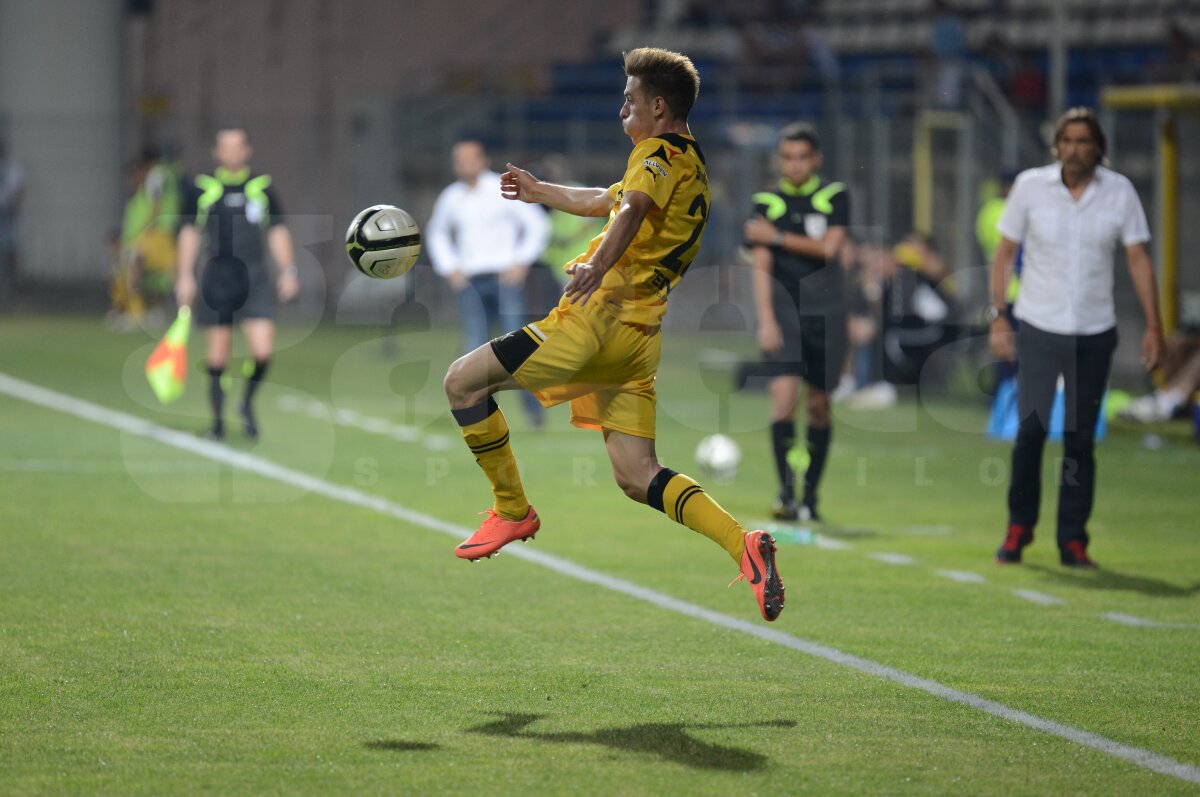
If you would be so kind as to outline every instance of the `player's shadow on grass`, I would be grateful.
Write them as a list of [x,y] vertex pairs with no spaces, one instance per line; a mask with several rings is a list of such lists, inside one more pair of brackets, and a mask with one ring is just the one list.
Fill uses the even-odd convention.
[[530,714],[499,713],[500,719],[465,730],[470,733],[552,743],[575,744],[594,744],[621,751],[652,755],[693,768],[744,772],[764,769],[769,759],[762,754],[734,747],[705,742],[690,735],[689,730],[736,728],[793,728],[795,721],[783,720],[748,723],[714,724],[650,723],[584,732],[531,732],[528,727],[546,715]]
[[1060,569],[1034,564],[1027,564],[1029,569],[1050,577],[1063,584],[1097,590],[1120,590],[1136,592],[1156,597],[1185,598],[1200,594],[1200,581],[1187,586],[1181,586],[1148,577],[1125,574],[1102,567],[1095,571],[1079,571]]
[[413,742],[404,740],[388,739],[383,740],[376,740],[365,742],[362,746],[372,750],[397,751],[428,751],[440,749],[440,745],[435,743],[421,742]]

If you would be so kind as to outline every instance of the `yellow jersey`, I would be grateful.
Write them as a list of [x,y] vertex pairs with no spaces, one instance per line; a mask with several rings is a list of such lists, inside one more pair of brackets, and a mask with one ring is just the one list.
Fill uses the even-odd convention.
[[654,204],[623,254],[605,276],[590,302],[599,300],[603,308],[623,322],[650,327],[659,326],[666,311],[668,294],[683,276],[699,250],[709,213],[711,197],[703,155],[694,137],[668,133],[639,142],[632,150],[623,179],[608,189],[614,203],[605,227],[589,244],[587,250],[567,265],[591,260],[608,230],[626,191],[640,191],[650,196]]

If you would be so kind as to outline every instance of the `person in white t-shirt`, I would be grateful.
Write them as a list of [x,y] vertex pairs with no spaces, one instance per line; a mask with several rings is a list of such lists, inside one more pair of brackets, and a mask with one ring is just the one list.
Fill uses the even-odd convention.
[[[426,229],[426,240],[435,271],[449,282],[459,299],[464,352],[474,351],[493,336],[526,324],[525,283],[530,267],[537,261],[550,240],[550,226],[545,213],[539,206],[506,201],[500,193],[500,175],[490,170],[484,145],[476,140],[462,140],[453,147],[452,158],[456,181],[441,192]],[[544,409],[532,394],[523,393],[523,403],[533,424],[541,427]]]
[[[1002,360],[1018,361],[1019,429],[1013,452],[1007,536],[997,553],[997,563],[1020,563],[1023,549],[1032,542],[1040,506],[1041,464],[1053,400],[1060,375],[1064,381],[1065,415],[1057,524],[1060,561],[1065,566],[1095,568],[1087,552],[1089,537],[1086,527],[1093,507],[1095,478],[1094,440],[1096,424],[1117,340],[1116,317],[1113,297],[1114,249],[1123,247],[1132,281],[1146,322],[1140,353],[1146,370],[1154,370],[1162,356],[1163,342],[1154,272],[1146,246],[1150,236],[1144,209],[1129,179],[1103,165],[1107,138],[1093,110],[1073,107],[1056,124],[1054,146],[1057,163],[1019,174],[997,227],[1001,235],[991,266],[990,346]],[[1015,333],[1004,312],[1012,261],[1020,245],[1024,245],[1021,287],[1014,311],[1018,327]]]

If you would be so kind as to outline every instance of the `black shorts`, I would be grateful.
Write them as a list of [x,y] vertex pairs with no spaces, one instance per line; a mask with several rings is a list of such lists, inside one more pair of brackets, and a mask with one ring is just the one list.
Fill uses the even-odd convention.
[[275,300],[275,290],[265,264],[248,264],[239,259],[230,257],[218,257],[210,260],[205,264],[198,278],[198,290],[193,309],[193,318],[199,326],[228,326],[247,319],[273,319]]
[[783,347],[776,355],[764,355],[764,370],[768,377],[796,376],[812,387],[827,392],[837,386],[842,369],[847,348],[847,320],[844,313],[838,312],[822,316],[799,316],[793,313],[776,313],[783,337]]

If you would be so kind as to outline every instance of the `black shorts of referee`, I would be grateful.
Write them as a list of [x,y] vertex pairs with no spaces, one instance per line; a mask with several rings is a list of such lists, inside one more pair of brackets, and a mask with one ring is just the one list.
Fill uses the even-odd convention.
[[204,265],[198,279],[198,295],[194,305],[194,320],[200,327],[229,326],[250,319],[273,319],[275,307],[275,287],[265,264],[261,262],[247,262],[233,256],[218,256],[210,259]]
[[847,350],[847,321],[845,313],[840,311],[819,315],[801,315],[795,312],[781,312],[777,308],[776,317],[782,336],[782,348],[773,354],[764,354],[761,375],[771,378],[790,376],[799,377],[812,388],[828,392],[837,386]]

